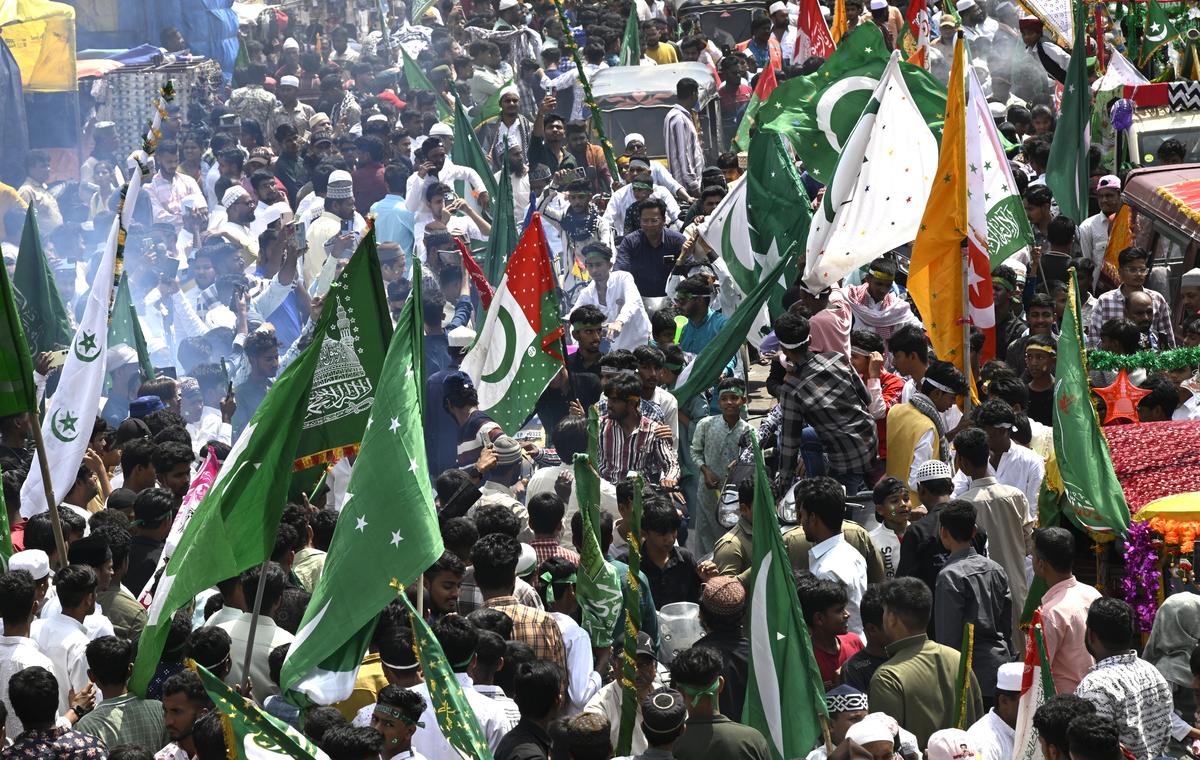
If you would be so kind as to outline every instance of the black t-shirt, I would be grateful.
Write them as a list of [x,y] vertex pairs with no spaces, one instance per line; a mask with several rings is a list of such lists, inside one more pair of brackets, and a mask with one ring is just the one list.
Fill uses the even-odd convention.
[[132,536],[129,552],[129,568],[123,580],[124,585],[133,593],[139,594],[153,574],[165,544],[142,536]]
[[1048,426],[1053,424],[1054,391],[1053,385],[1045,390],[1036,390],[1029,388],[1030,403],[1028,413],[1028,417]]

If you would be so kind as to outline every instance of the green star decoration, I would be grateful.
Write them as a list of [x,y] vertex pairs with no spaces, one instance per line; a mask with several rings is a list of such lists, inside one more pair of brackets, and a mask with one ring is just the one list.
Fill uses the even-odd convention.
[[59,419],[60,426],[63,431],[72,433],[76,432],[76,424],[79,418],[77,416],[73,416],[70,412],[65,412]]
[[94,333],[84,332],[83,337],[80,341],[80,347],[89,352],[93,351],[97,348],[96,343],[96,337]]

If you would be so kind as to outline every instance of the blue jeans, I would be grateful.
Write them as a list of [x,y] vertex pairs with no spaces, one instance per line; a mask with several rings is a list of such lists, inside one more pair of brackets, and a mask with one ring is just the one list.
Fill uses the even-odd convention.
[[813,477],[827,475],[827,469],[823,446],[814,428],[810,426],[803,428],[800,450],[800,455],[805,467],[806,477]]

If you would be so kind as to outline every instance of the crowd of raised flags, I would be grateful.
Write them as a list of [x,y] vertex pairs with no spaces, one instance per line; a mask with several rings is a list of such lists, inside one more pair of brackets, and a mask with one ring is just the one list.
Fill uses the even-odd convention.
[[[1127,603],[1098,566],[1115,562],[1134,521],[1098,415],[1145,426],[1200,421],[1200,268],[1160,293],[1146,282],[1160,259],[1120,192],[1126,167],[1101,150],[1104,101],[1116,87],[1200,71],[1193,14],[1152,1],[1137,10],[1026,2],[777,2],[756,10],[747,39],[725,44],[664,3],[433,2],[360,29],[332,7],[308,30],[291,23],[243,45],[228,98],[183,114],[163,87],[138,150],[126,159],[111,124],[88,122],[92,150],[75,183],[51,188],[48,157],[31,151],[19,189],[0,184],[0,467],[4,474],[0,588],[0,758],[161,760],[281,757],[339,760],[601,758],[1148,760],[1200,747],[1192,684],[1200,675],[1200,594],[1163,580],[1166,601]],[[700,61],[713,80],[680,76],[659,136],[630,132],[597,105],[590,82],[611,66],[647,67]],[[1168,138],[1154,159],[1179,163],[1194,147]]]

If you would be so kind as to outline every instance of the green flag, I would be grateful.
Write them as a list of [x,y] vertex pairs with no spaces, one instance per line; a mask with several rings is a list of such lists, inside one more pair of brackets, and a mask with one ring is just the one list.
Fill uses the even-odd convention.
[[505,149],[502,161],[504,166],[499,173],[499,182],[493,198],[492,211],[492,228],[488,239],[483,265],[484,273],[489,283],[497,287],[504,273],[507,262],[518,244],[518,238],[513,209],[513,188],[507,165],[507,140],[505,140]]
[[[806,168],[818,181],[829,182],[841,150],[863,111],[889,60],[882,34],[875,24],[861,24],[842,39],[836,50],[819,70],[809,75],[789,79],[778,86],[757,113],[758,130],[773,130],[788,136]],[[902,76],[919,111],[939,139],[946,104],[946,87],[928,72],[912,64],[900,63]]]
[[[581,609],[581,627],[590,635],[593,646],[599,648],[612,646],[613,631],[620,613],[622,598],[620,580],[615,568],[604,559],[599,538],[600,510],[600,478],[587,454],[576,454],[573,462],[577,498],[580,509],[583,532],[576,586],[576,593]],[[640,608],[634,608],[633,614],[640,614]]]
[[618,58],[618,65],[625,66],[636,66],[640,65],[642,54],[638,13],[636,0],[631,0]]
[[[130,691],[143,696],[156,669],[175,611],[191,603],[196,594],[267,560],[274,549],[278,524],[286,502],[295,453],[309,401],[309,393],[319,358],[323,356],[323,342],[336,318],[336,309],[324,308],[317,322],[312,343],[282,372],[239,437],[206,495],[197,507],[165,569],[148,614],[148,620],[139,642],[138,655],[130,681]],[[331,291],[343,286],[340,279],[332,284]]]
[[539,215],[535,213],[511,257],[485,317],[477,338],[461,365],[462,371],[470,376],[477,389],[480,409],[484,411],[510,435],[515,434],[534,411],[537,401],[552,379],[562,368],[561,341],[564,331],[559,306],[558,288]]
[[778,85],[773,67],[769,66],[760,72],[751,97],[738,124],[736,132],[732,139],[732,146],[735,151],[747,150],[749,146],[751,129],[755,126],[758,112]]
[[[3,490],[0,488],[0,555],[3,559],[2,565],[4,570],[7,570],[9,560],[14,552],[14,548],[11,539],[11,528],[7,512],[6,503],[3,494]],[[0,471],[0,475],[4,474]]]
[[444,552],[430,488],[422,427],[424,334],[421,310],[421,265],[414,260],[413,292],[403,307],[383,367],[376,397],[347,489],[347,494],[321,575],[282,670],[281,687],[303,695],[293,701],[329,704],[347,699],[353,690],[356,674],[371,637],[379,611],[396,598],[393,589],[378,581],[380,565],[405,584],[416,581]]
[[16,303],[32,355],[44,352],[63,349],[70,345],[74,336],[70,320],[44,253],[34,208],[31,204],[27,212],[12,282]]
[[372,225],[336,281],[341,286],[326,293],[323,310],[332,312],[332,321],[320,347],[320,359],[314,375],[302,432],[294,456],[297,475],[292,485],[294,497],[302,490],[309,494],[327,464],[356,453],[373,404],[392,332],[392,325],[376,247],[375,229]]
[[1140,66],[1146,66],[1152,56],[1165,45],[1179,36],[1179,32],[1161,4],[1155,0],[1148,0],[1146,7],[1146,13],[1138,62]]
[[[1078,225],[1088,216],[1089,155],[1090,143],[1091,98],[1088,76],[1086,34],[1078,33],[1075,37],[1065,79],[1059,119],[1056,124],[1046,169],[1045,183],[1050,189],[1062,213]],[[1081,30],[1086,28],[1088,8],[1087,3],[1075,3],[1075,28]]]
[[716,337],[686,366],[676,379],[676,385],[670,391],[680,403],[685,403],[699,393],[713,386],[744,341],[753,323],[760,318],[760,311],[776,287],[776,282],[786,269],[792,265],[797,252],[793,251],[780,261],[745,297]]
[[[408,54],[406,50],[401,45],[402,67],[404,77],[410,89],[428,91],[435,95],[436,110],[439,121],[448,122],[453,121],[453,113],[442,94],[433,86],[419,66]],[[432,4],[432,0],[427,0],[426,8]],[[414,5],[414,12],[418,6]]]
[[756,466],[754,488],[751,574],[748,593],[749,616],[748,635],[750,642],[749,674],[741,722],[760,731],[770,746],[775,760],[803,757],[821,738],[821,716],[827,715],[823,684],[797,594],[790,561],[779,530],[774,501],[761,450],[753,438]]
[[641,592],[639,576],[641,559],[641,524],[643,511],[642,494],[645,483],[639,474],[635,479],[630,522],[627,580],[624,593],[625,627],[623,654],[621,661],[621,721],[614,755],[619,756],[629,755],[631,748],[633,730],[637,720],[638,702],[636,686],[636,653],[641,607]]
[[[700,236],[708,246],[719,253],[733,283],[722,282],[722,287],[732,289],[734,298],[746,299],[778,263],[794,254],[793,262],[799,260],[805,249],[812,217],[805,190],[787,144],[778,133],[760,130],[750,142],[747,171],[700,227]],[[796,264],[792,263],[771,280],[766,296],[766,311],[756,315],[745,335],[757,347],[771,328],[769,322],[782,311],[782,296],[788,283],[794,282],[798,273]]]
[[510,78],[476,108],[476,112],[472,120],[472,128],[477,129],[484,124],[499,117],[501,113],[500,99],[505,90],[513,84],[513,80]]
[[1060,502],[1068,518],[1098,541],[1111,540],[1126,533],[1129,525],[1130,511],[1112,465],[1108,446],[1090,397],[1090,388],[1081,339],[1077,277],[1072,269],[1068,282],[1068,302],[1064,314],[1058,345],[1054,385],[1053,432],[1055,456],[1065,490],[1065,498]]
[[199,675],[206,691],[219,713],[225,741],[228,760],[315,760],[328,757],[304,735],[266,713],[251,701],[240,695],[205,668],[189,659],[186,664]]
[[[435,712],[438,726],[448,743],[466,757],[475,760],[493,760],[493,756],[485,739],[481,726],[445,656],[443,649],[427,624],[412,606],[405,593],[401,592],[398,596],[407,608],[412,625],[414,644],[424,681],[428,689],[431,705]],[[401,586],[397,581],[393,581],[395,587]]]
[[[458,96],[454,105],[455,113],[453,128],[454,132],[453,154],[452,158],[455,164],[473,169],[479,174],[488,193],[493,200],[497,199],[498,191],[492,168],[480,144],[462,104],[462,98]],[[510,218],[512,213],[510,208],[509,214]],[[492,220],[495,222],[495,213]]]
[[138,363],[144,380],[155,377],[155,372],[132,298],[128,283],[128,272],[122,272],[119,280],[116,294],[110,316],[108,336],[108,346],[123,344],[137,351]]
[[34,369],[21,318],[6,266],[0,266],[0,417],[34,411],[36,407],[36,391],[33,379]]

